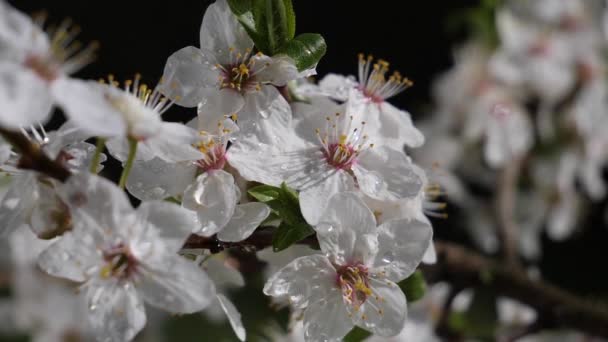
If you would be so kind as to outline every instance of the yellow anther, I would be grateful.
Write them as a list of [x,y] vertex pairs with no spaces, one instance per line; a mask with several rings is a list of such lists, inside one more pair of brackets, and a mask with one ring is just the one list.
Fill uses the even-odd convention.
[[233,121],[237,121],[238,119],[238,117],[237,113],[233,113],[233,115],[232,113],[230,117]]

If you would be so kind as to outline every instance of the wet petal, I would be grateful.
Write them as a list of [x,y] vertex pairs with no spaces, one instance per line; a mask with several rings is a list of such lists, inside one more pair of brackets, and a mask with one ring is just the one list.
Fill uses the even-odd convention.
[[233,242],[241,241],[249,237],[260,224],[267,218],[270,213],[270,209],[267,204],[256,202],[237,205],[233,216],[222,230],[218,232],[218,239],[222,241]]
[[234,305],[228,298],[221,294],[217,294],[217,298],[220,304],[228,319],[233,330],[237,336],[241,341],[245,341],[246,337],[246,332],[243,324],[241,320],[241,315],[237,309]]
[[167,162],[159,158],[155,158],[149,161],[135,161],[127,182],[127,189],[132,195],[141,200],[159,200],[174,196],[181,195],[187,187],[195,178],[197,167],[191,162],[187,161],[175,163]]
[[349,318],[340,292],[336,289],[327,299],[322,299],[308,306],[304,314],[304,333],[305,341],[319,341],[336,342],[341,341],[344,336],[352,329],[354,325],[351,319]]

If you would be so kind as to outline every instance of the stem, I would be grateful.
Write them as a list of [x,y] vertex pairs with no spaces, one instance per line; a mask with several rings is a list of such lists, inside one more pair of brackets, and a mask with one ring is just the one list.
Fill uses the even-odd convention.
[[106,139],[101,137],[97,137],[96,142],[96,148],[95,153],[91,162],[90,168],[90,172],[96,174],[97,172],[97,167],[99,163],[101,157],[101,153],[102,153],[105,147],[105,145]]
[[129,142],[129,152],[127,160],[120,178],[119,185],[120,188],[124,190],[126,185],[127,180],[130,172],[131,171],[137,150],[137,144],[138,144],[137,140],[129,138],[128,140]]

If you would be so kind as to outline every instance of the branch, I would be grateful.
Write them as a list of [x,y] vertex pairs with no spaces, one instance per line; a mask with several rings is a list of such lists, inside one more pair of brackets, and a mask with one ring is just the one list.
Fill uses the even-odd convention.
[[[183,246],[184,249],[204,249],[209,250],[213,253],[217,253],[230,248],[239,248],[244,250],[253,251],[261,250],[268,247],[272,246],[274,229],[270,228],[258,228],[251,236],[244,240],[239,242],[225,242],[218,240],[216,235],[209,237],[204,237],[193,234],[189,236],[189,237]],[[318,248],[318,242],[315,235],[312,235],[300,241],[299,244],[307,245],[313,248]]]
[[0,128],[0,134],[14,147],[21,153],[21,159],[19,160],[18,167],[22,169],[27,169],[36,171],[63,182],[65,182],[70,175],[69,170],[60,163],[49,158],[42,150],[39,145],[32,142],[24,135],[19,132],[15,132]]
[[590,302],[545,282],[530,279],[524,272],[507,264],[499,263],[457,245],[445,242],[436,242],[438,261],[436,265],[422,267],[429,281],[446,281],[456,287],[473,287],[483,285],[490,285],[500,295],[512,298],[535,309],[543,323],[545,329],[561,327],[579,330],[599,337],[608,338],[608,312],[606,308]]

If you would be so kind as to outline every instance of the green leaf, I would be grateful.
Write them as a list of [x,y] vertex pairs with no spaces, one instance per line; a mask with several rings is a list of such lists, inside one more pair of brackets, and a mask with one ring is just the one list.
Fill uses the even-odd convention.
[[253,7],[253,16],[255,23],[256,33],[259,40],[255,42],[259,49],[264,53],[271,56],[275,54],[278,49],[292,39],[295,34],[295,17],[292,5],[290,0],[255,0]]
[[275,232],[273,238],[273,251],[278,252],[283,250],[298,242],[311,235],[315,233],[311,226],[304,222],[305,223],[290,224],[284,221],[279,225],[279,226]]
[[373,334],[359,327],[355,327],[344,337],[343,341],[346,342],[358,342],[362,341],[372,335]]
[[421,271],[416,270],[412,275],[399,283],[398,285],[404,293],[408,302],[412,303],[424,297],[426,290],[426,283],[423,275]]
[[301,71],[315,66],[321,58],[325,55],[327,47],[325,41],[321,35],[313,33],[305,33],[299,35],[287,43],[278,50],[276,54],[283,54],[288,56],[293,59],[298,70]]
[[252,188],[248,190],[248,194],[256,199],[261,202],[269,202],[278,199],[280,195],[281,189],[273,186],[267,185],[261,185]]

